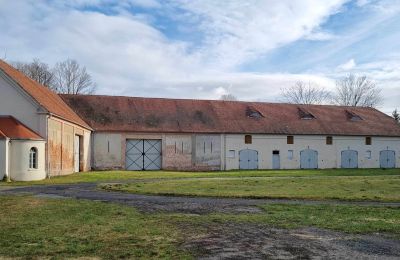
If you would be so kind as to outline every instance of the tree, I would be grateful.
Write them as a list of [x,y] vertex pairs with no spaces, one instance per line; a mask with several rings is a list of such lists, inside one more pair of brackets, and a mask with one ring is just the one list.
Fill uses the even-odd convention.
[[51,89],[54,89],[54,77],[53,73],[47,64],[39,61],[38,59],[33,59],[33,61],[29,63],[18,62],[14,62],[13,65],[16,69],[22,72],[27,76],[30,78]]
[[358,76],[351,74],[336,82],[336,92],[334,96],[334,100],[336,104],[340,105],[349,106],[354,106],[375,107],[382,103],[381,90],[377,88],[374,82],[370,80],[365,76]]
[[229,101],[237,101],[237,98],[232,94],[223,94],[225,95],[221,95],[220,100]]
[[47,64],[42,62],[38,59],[34,59],[31,63],[18,62],[14,62],[13,66],[27,76],[34,80],[58,93],[71,94],[90,94],[94,93],[96,86],[91,77],[87,72],[85,67],[81,67],[75,60],[68,59],[65,61],[57,63],[54,68],[51,69]]
[[55,80],[54,85],[55,89],[58,93],[71,94],[91,94],[95,92],[96,86],[91,77],[87,72],[85,67],[81,67],[75,60],[69,59],[65,61],[55,64],[54,73]]
[[297,81],[294,85],[288,88],[281,90],[281,94],[284,98],[286,102],[296,104],[321,104],[327,102],[331,96],[330,92],[324,90],[319,87],[314,83],[308,82],[310,83],[305,83],[302,81]]
[[397,107],[392,113],[393,118],[399,123],[400,123],[400,115],[397,110]]

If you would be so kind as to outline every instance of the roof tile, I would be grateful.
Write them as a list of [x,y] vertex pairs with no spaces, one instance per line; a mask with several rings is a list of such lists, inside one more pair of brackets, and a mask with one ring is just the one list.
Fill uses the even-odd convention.
[[12,79],[26,92],[35,100],[49,112],[61,118],[84,127],[86,128],[90,128],[57,94],[48,88],[31,79],[5,62],[0,59],[0,70],[1,70]]
[[39,140],[43,140],[43,138],[32,130],[16,119],[14,117],[10,116],[0,116],[0,139],[6,138],[7,137],[11,139],[22,139]]
[[[400,136],[400,126],[389,116],[373,108],[318,105],[306,105],[253,102],[170,99],[110,96],[90,95],[60,95],[93,129],[100,131],[153,132],[219,133],[287,134],[339,135]],[[316,119],[310,120],[303,120],[299,115],[299,109],[313,115]],[[348,120],[347,111],[356,114],[364,120],[358,121]],[[259,112],[263,116],[248,117],[249,109]]]

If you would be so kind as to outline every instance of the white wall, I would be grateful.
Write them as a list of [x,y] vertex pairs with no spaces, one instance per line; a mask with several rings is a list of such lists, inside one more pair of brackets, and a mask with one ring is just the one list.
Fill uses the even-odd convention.
[[2,73],[0,71],[0,115],[11,115],[13,116],[26,125],[34,131],[43,137],[46,137],[46,115],[37,113],[39,107],[34,103],[30,99],[22,90],[19,90],[11,85]]
[[93,169],[113,169],[122,168],[124,163],[122,161],[126,159],[122,153],[122,142],[123,142],[121,134],[107,133],[93,133],[92,153],[93,157]]
[[[372,145],[365,145],[365,137],[337,136],[333,136],[333,145],[326,145],[326,136],[298,135],[294,135],[294,144],[291,145],[287,144],[287,135],[252,135],[252,144],[244,144],[244,135],[225,135],[225,149],[226,154],[225,169],[227,170],[239,168],[239,151],[243,149],[253,149],[258,151],[258,157],[259,169],[272,169],[272,150],[280,150],[281,169],[293,169],[300,168],[300,151],[308,148],[318,151],[318,168],[341,168],[341,151],[349,149],[358,151],[358,168],[379,168],[379,151],[388,149],[396,151],[396,167],[400,167],[400,137],[395,138],[391,137],[372,137]],[[365,157],[367,150],[371,151],[372,159],[366,159]],[[293,149],[293,160],[288,159],[288,151]],[[229,158],[230,149],[235,151],[235,158]]]
[[6,145],[7,145],[6,139],[0,139],[0,181],[3,180],[4,176],[5,176],[7,164],[6,162],[7,158],[6,153],[7,153],[6,149],[7,149]]
[[[19,140],[12,140],[10,147],[10,176],[11,180],[18,181],[26,181],[41,180],[46,178],[45,163],[45,141]],[[29,152],[32,147],[36,147],[38,150],[38,169],[29,169]]]

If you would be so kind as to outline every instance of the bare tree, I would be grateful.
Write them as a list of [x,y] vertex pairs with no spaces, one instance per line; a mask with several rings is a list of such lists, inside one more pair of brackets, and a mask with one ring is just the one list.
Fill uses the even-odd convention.
[[374,82],[369,79],[365,76],[358,76],[351,74],[336,82],[336,92],[334,96],[334,102],[339,105],[350,106],[355,106],[374,107],[381,104],[383,100],[381,94],[381,90],[377,88]]
[[48,87],[52,89],[54,88],[54,77],[53,73],[47,64],[42,62],[38,59],[33,59],[33,61],[28,63],[18,62],[14,62],[13,65],[16,69],[22,72],[27,76],[43,85]]
[[302,81],[297,81],[294,85],[286,89],[282,89],[281,94],[288,103],[301,104],[322,104],[326,102],[330,99],[331,95],[329,91],[324,90],[314,83],[310,82],[306,83]]
[[392,113],[392,117],[399,123],[400,123],[400,115],[397,110],[397,107]]
[[229,101],[237,101],[237,98],[232,94],[223,94],[225,95],[221,95],[220,100]]
[[54,68],[55,84],[54,83],[55,88],[58,93],[71,94],[91,94],[95,92],[96,86],[91,77],[87,72],[85,67],[81,67],[75,60],[69,59],[62,62],[57,63]]

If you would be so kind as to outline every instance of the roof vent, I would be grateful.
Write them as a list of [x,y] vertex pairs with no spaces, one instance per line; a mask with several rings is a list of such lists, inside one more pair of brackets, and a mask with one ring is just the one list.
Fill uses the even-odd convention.
[[250,118],[258,119],[264,117],[258,110],[253,107],[249,106],[246,109],[246,116]]
[[309,112],[299,107],[298,108],[298,113],[300,118],[304,120],[310,120],[315,119],[315,116]]
[[347,118],[352,121],[359,121],[363,120],[360,116],[353,112],[348,110],[345,110]]

